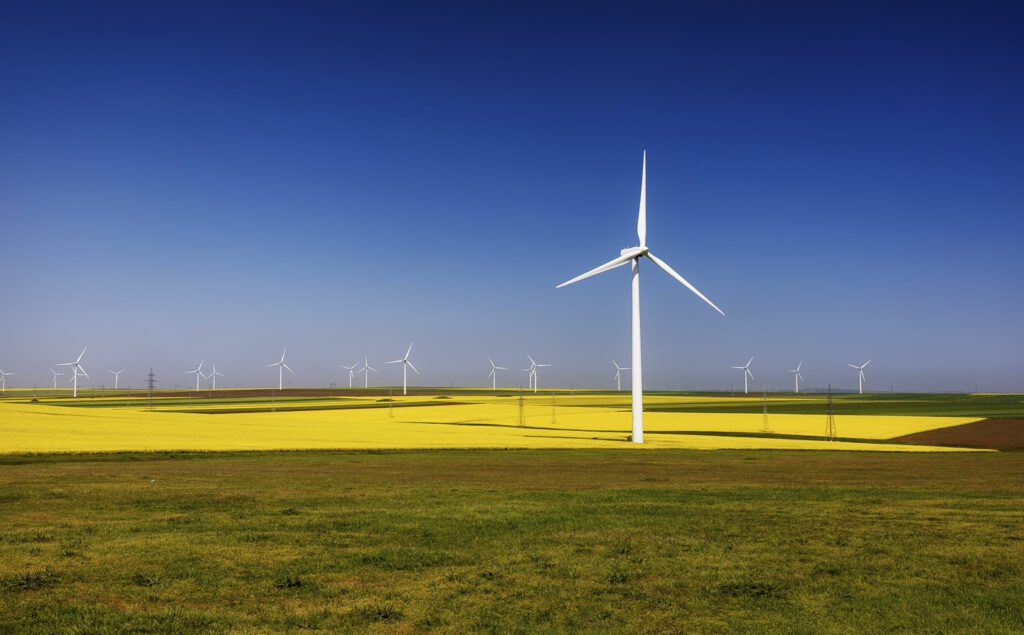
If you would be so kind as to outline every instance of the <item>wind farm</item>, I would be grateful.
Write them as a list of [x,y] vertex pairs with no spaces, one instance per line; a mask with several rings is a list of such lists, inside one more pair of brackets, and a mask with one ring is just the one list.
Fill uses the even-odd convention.
[[1024,621],[1024,315],[1022,90],[1024,5],[815,5],[792,7],[752,3],[387,5],[331,3],[80,4],[57,2],[12,5],[5,13],[5,96],[0,102],[0,244],[4,265],[0,319],[0,633],[1020,633]]

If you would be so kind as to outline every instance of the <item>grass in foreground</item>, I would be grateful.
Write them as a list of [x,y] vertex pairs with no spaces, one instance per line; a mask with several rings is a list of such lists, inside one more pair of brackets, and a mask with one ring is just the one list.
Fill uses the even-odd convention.
[[1024,454],[895,455],[876,453],[742,452],[476,451],[445,452],[317,453],[0,457],[0,631],[78,632],[263,630],[507,632],[581,630],[661,632],[839,631],[1020,632],[1024,627]]

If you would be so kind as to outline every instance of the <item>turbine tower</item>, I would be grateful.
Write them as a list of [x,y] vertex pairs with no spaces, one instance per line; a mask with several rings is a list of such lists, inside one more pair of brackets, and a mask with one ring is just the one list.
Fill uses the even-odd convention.
[[626,370],[631,370],[627,367],[620,367],[614,359],[612,361],[614,366],[616,370],[614,377],[617,383],[617,390],[621,392],[621,371]]
[[492,359],[488,357],[491,366],[491,370],[487,377],[492,378],[492,390],[496,390],[496,370],[505,370],[508,368],[496,366]]
[[694,293],[722,315],[725,315],[718,307],[666,263],[656,257],[649,250],[646,243],[646,152],[644,152],[637,229],[639,246],[621,250],[620,256],[596,268],[559,285],[559,288],[612,269],[631,263],[632,275],[632,442],[643,443],[642,363],[641,346],[640,309],[639,261],[645,257],[658,267]]
[[748,395],[748,375],[750,380],[754,380],[753,376],[749,369],[753,359],[753,357],[751,357],[747,364],[743,366],[736,366],[730,367],[734,369],[739,369],[743,370],[744,384],[744,393]]
[[863,386],[865,378],[864,369],[869,363],[870,365],[871,360],[869,360],[863,364],[859,366],[852,364],[847,364],[852,368],[856,369],[858,372],[859,394],[863,394]]
[[411,343],[404,357],[399,359],[386,362],[388,364],[394,364],[401,363],[403,366],[403,395],[407,395],[407,372],[408,368],[412,368],[418,375],[419,373],[415,366],[408,360],[414,343]]
[[125,369],[115,371],[113,370],[108,370],[108,372],[114,375],[115,383],[114,389],[117,390],[118,388],[118,383],[119,375],[125,371]]
[[86,346],[75,361],[71,362],[55,364],[62,366],[70,366],[73,371],[73,376],[72,380],[74,385],[73,393],[73,397],[77,398],[78,378],[79,374],[88,377],[87,373],[84,370],[80,363],[87,349]]
[[357,362],[350,366],[338,365],[342,368],[348,371],[349,384],[349,388],[353,388],[353,377],[355,372],[355,368],[358,366],[358,362]]
[[368,356],[364,355],[364,364],[363,368],[358,371],[364,374],[364,388],[368,388],[368,374],[370,371],[374,372],[378,372],[377,370],[369,366],[368,361]]
[[194,374],[196,379],[196,391],[200,391],[200,378],[206,379],[206,376],[202,372],[203,365],[205,360],[201,360],[200,364],[196,369],[184,372],[186,374]]
[[59,373],[54,370],[51,367],[50,371],[53,376],[53,389],[56,390],[57,386],[57,377],[63,375],[63,373]]
[[799,394],[800,390],[800,382],[804,380],[800,372],[802,364],[801,360],[796,368],[788,371],[789,372],[794,374],[795,386],[795,393]]
[[282,353],[281,359],[277,362],[272,363],[265,365],[268,367],[278,367],[279,371],[279,390],[283,390],[283,370],[285,369],[289,370],[290,373],[294,374],[294,371],[285,363],[285,359],[286,349],[284,349]]
[[13,372],[6,372],[0,369],[0,393],[4,393],[6,390],[6,377],[17,374]]
[[206,377],[212,380],[211,386],[211,390],[216,390],[216,379],[218,376],[223,377],[224,375],[218,372],[215,364],[216,363],[212,364],[212,369],[211,373]]
[[538,368],[543,367],[550,367],[552,364],[539,364],[528,354],[527,356],[531,363],[530,369],[528,369],[530,372],[533,385],[532,386],[534,393],[536,393],[538,389]]

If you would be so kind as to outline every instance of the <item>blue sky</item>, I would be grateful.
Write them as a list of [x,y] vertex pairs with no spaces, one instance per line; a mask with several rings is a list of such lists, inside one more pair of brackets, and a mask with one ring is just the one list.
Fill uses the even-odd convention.
[[[20,386],[49,383],[48,367],[90,346],[84,362],[95,383],[111,383],[107,368],[127,367],[122,383],[138,386],[151,365],[166,386],[189,383],[184,371],[206,358],[226,374],[220,385],[268,385],[277,379],[268,364],[287,346],[295,386],[344,381],[339,365],[368,355],[385,383],[400,382],[400,369],[382,365],[416,341],[413,357],[425,385],[486,384],[487,356],[518,370],[529,353],[553,365],[540,384],[611,386],[613,359],[629,359],[629,282],[624,268],[556,292],[554,286],[634,245],[641,153],[648,150],[649,246],[726,310],[723,319],[662,273],[646,267],[642,279],[646,387],[722,388],[742,383],[735,366],[753,355],[756,384],[790,386],[789,369],[802,360],[809,385],[855,386],[856,374],[844,364],[869,360],[868,388],[919,390],[1024,390],[1022,214],[1024,210],[1024,10],[1016,3],[962,3],[949,6],[723,3],[667,8],[636,3],[438,7],[417,4],[103,3],[97,4],[5,3],[0,10],[0,250],[3,269],[0,364]],[[526,374],[515,370],[499,379],[518,387]]]

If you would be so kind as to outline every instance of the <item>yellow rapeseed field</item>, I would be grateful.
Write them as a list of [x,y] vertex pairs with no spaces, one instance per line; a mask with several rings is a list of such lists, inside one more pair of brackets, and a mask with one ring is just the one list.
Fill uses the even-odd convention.
[[[434,401],[429,397],[396,397],[392,409],[369,397],[339,397],[327,403],[355,407],[347,409],[206,414],[225,405],[188,405],[189,412],[173,412],[186,408],[181,404],[160,406],[152,412],[143,410],[141,401],[93,399],[87,407],[56,406],[19,400],[0,401],[0,453],[205,450],[461,448],[585,448],[616,447],[639,450],[644,448],[854,450],[881,451],[957,451],[957,449],[872,442],[830,442],[819,439],[783,438],[762,435],[764,422],[761,414],[649,412],[645,414],[646,443],[641,447],[626,442],[630,426],[629,403],[619,396],[614,402],[591,396],[530,396],[523,400],[522,425],[517,397],[459,396],[448,403]],[[844,416],[836,419],[839,437],[878,440],[978,420],[969,418],[902,416]],[[824,415],[769,415],[768,433],[780,435],[818,437],[824,435]],[[280,407],[324,406],[324,401],[281,401]],[[231,409],[266,409],[267,402],[230,404]],[[657,404],[657,395],[648,401]]]

